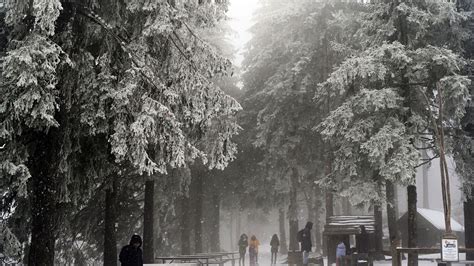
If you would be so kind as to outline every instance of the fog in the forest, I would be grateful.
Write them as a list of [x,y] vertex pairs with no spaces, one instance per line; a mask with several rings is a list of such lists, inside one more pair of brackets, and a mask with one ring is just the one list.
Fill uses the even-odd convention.
[[247,258],[245,265],[314,265],[362,261],[379,265],[411,265],[444,261],[474,261],[474,109],[472,104],[474,87],[474,0],[389,1],[385,0],[130,0],[124,1],[0,0],[0,237],[0,261],[22,265],[142,265],[173,262],[224,265],[235,265]]

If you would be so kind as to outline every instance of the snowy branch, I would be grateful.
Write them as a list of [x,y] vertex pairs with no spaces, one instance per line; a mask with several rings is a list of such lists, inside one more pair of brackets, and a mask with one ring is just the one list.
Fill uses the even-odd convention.
[[415,168],[417,168],[424,165],[431,163],[431,161],[437,158],[439,158],[439,156],[437,155],[431,158],[426,159],[422,159],[422,161],[425,161],[417,165]]

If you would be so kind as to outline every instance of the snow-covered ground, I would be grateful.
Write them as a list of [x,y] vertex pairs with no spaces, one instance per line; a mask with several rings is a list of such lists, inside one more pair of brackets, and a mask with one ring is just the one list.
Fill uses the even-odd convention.
[[[263,252],[261,251],[259,255],[259,266],[270,266],[271,264],[271,254],[268,252]],[[436,260],[437,256],[421,256],[421,259],[418,264],[420,266],[437,265]],[[282,263],[286,262],[286,256],[281,256],[280,253],[277,259],[278,262],[279,263],[275,265],[288,265]],[[391,265],[391,260],[386,260],[388,261],[378,261],[374,262],[374,265]],[[247,254],[245,266],[248,266],[248,254]],[[407,260],[403,260],[402,266],[403,265],[407,265]],[[326,260],[325,258],[324,265],[328,265],[327,262],[327,258]],[[227,265],[232,265],[229,263],[227,263]],[[464,259],[461,256],[460,259]],[[238,263],[235,264],[238,265]]]
[[[271,264],[271,253],[267,251],[260,251],[259,254],[258,260],[259,264],[257,265],[262,266],[270,266]],[[286,262],[286,256],[285,256],[278,254],[277,259],[278,264],[275,265],[288,265],[286,264],[282,264],[285,260]],[[248,254],[247,254],[245,266],[247,266],[249,265],[249,261]]]
[[[439,255],[424,255],[420,257],[418,264],[420,266],[437,265],[436,259],[439,258]],[[266,251],[260,251],[259,257],[258,262],[259,260],[259,266],[271,266],[271,256],[270,252]],[[286,261],[286,257],[279,254],[277,258],[277,266],[287,265],[289,264],[284,264]],[[388,260],[384,261],[378,261],[374,262],[374,265],[391,265],[391,261],[388,256]],[[249,266],[249,258],[247,253],[245,264],[244,266]],[[463,254],[460,254],[460,259],[463,260],[465,259]],[[402,265],[407,265],[407,260],[403,260]],[[327,259],[324,260],[324,265],[328,266]],[[231,262],[227,262],[226,265],[232,265]],[[238,266],[238,262],[236,261],[235,265]],[[335,263],[331,264],[335,266]],[[453,263],[452,265],[457,265]],[[169,265],[171,264],[166,264]]]

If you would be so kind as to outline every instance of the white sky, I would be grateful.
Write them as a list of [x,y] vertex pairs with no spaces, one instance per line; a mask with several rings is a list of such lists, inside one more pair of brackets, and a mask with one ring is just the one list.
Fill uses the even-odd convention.
[[236,33],[229,37],[236,50],[236,52],[234,60],[234,64],[238,67],[240,67],[243,59],[244,45],[251,39],[251,35],[248,31],[253,24],[252,19],[252,13],[257,9],[258,0],[230,0],[230,6],[228,15],[230,19],[229,24],[232,29]]

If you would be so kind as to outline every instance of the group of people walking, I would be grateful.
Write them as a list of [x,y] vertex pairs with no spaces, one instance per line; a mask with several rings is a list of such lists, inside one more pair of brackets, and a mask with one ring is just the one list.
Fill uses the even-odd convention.
[[[247,234],[242,234],[240,238],[238,243],[240,256],[239,265],[244,266],[246,253],[248,247],[249,255],[249,265],[254,266],[258,265],[258,252],[260,243],[254,234],[251,237],[249,241]],[[311,231],[313,224],[312,222],[308,222],[304,229],[300,230],[297,235],[298,242],[302,243],[301,244],[301,250],[303,254],[303,264],[308,265],[309,258],[309,254],[312,248],[311,235]],[[271,248],[271,265],[276,264],[278,251],[279,251],[280,241],[276,233],[271,238],[270,244]]]
[[[133,235],[130,241],[129,245],[122,247],[119,258],[122,266],[139,266],[143,265],[142,251],[141,249],[142,241],[141,237],[137,235]],[[254,234],[249,240],[246,234],[242,234],[238,243],[240,256],[239,265],[244,266],[245,264],[245,259],[247,248],[249,252],[249,258],[250,266],[258,266],[258,256],[260,243]],[[301,242],[301,250],[303,253],[303,264],[306,265],[308,264],[309,253],[312,249],[311,236],[312,223],[308,222],[303,230],[299,231],[297,237],[299,242]],[[277,261],[277,254],[279,250],[280,242],[277,234],[274,234],[271,239],[270,243],[271,249],[271,264],[274,265]]]
[[[142,249],[141,251],[142,240],[139,235],[133,235],[130,241],[129,245],[122,247],[119,258],[122,266],[143,266]],[[245,260],[247,249],[248,247],[250,266],[258,266],[258,256],[260,243],[256,236],[253,234],[249,240],[246,234],[242,234],[238,243],[240,256],[239,265],[241,266],[245,266]],[[301,245],[301,251],[303,255],[303,265],[308,265],[309,261],[309,254],[312,250],[311,231],[313,226],[313,222],[308,222],[305,227],[305,228],[299,231],[296,236]],[[367,257],[369,252],[369,237],[365,227],[366,226],[360,225],[361,233],[356,237],[357,247],[357,252],[361,258]],[[276,233],[271,238],[270,244],[271,250],[271,266],[277,263],[277,255],[280,245],[280,241]],[[344,239],[341,238],[336,247],[336,265],[341,265],[346,255],[346,244],[344,243]]]
[[[245,265],[245,259],[247,248],[249,252],[249,260],[250,266],[254,266],[258,265],[258,254],[260,243],[254,234],[251,237],[249,241],[247,234],[242,234],[240,238],[238,243],[240,256],[239,265]],[[272,255],[271,264],[276,264],[279,247],[280,244],[278,236],[274,233],[270,242],[271,250]]]

